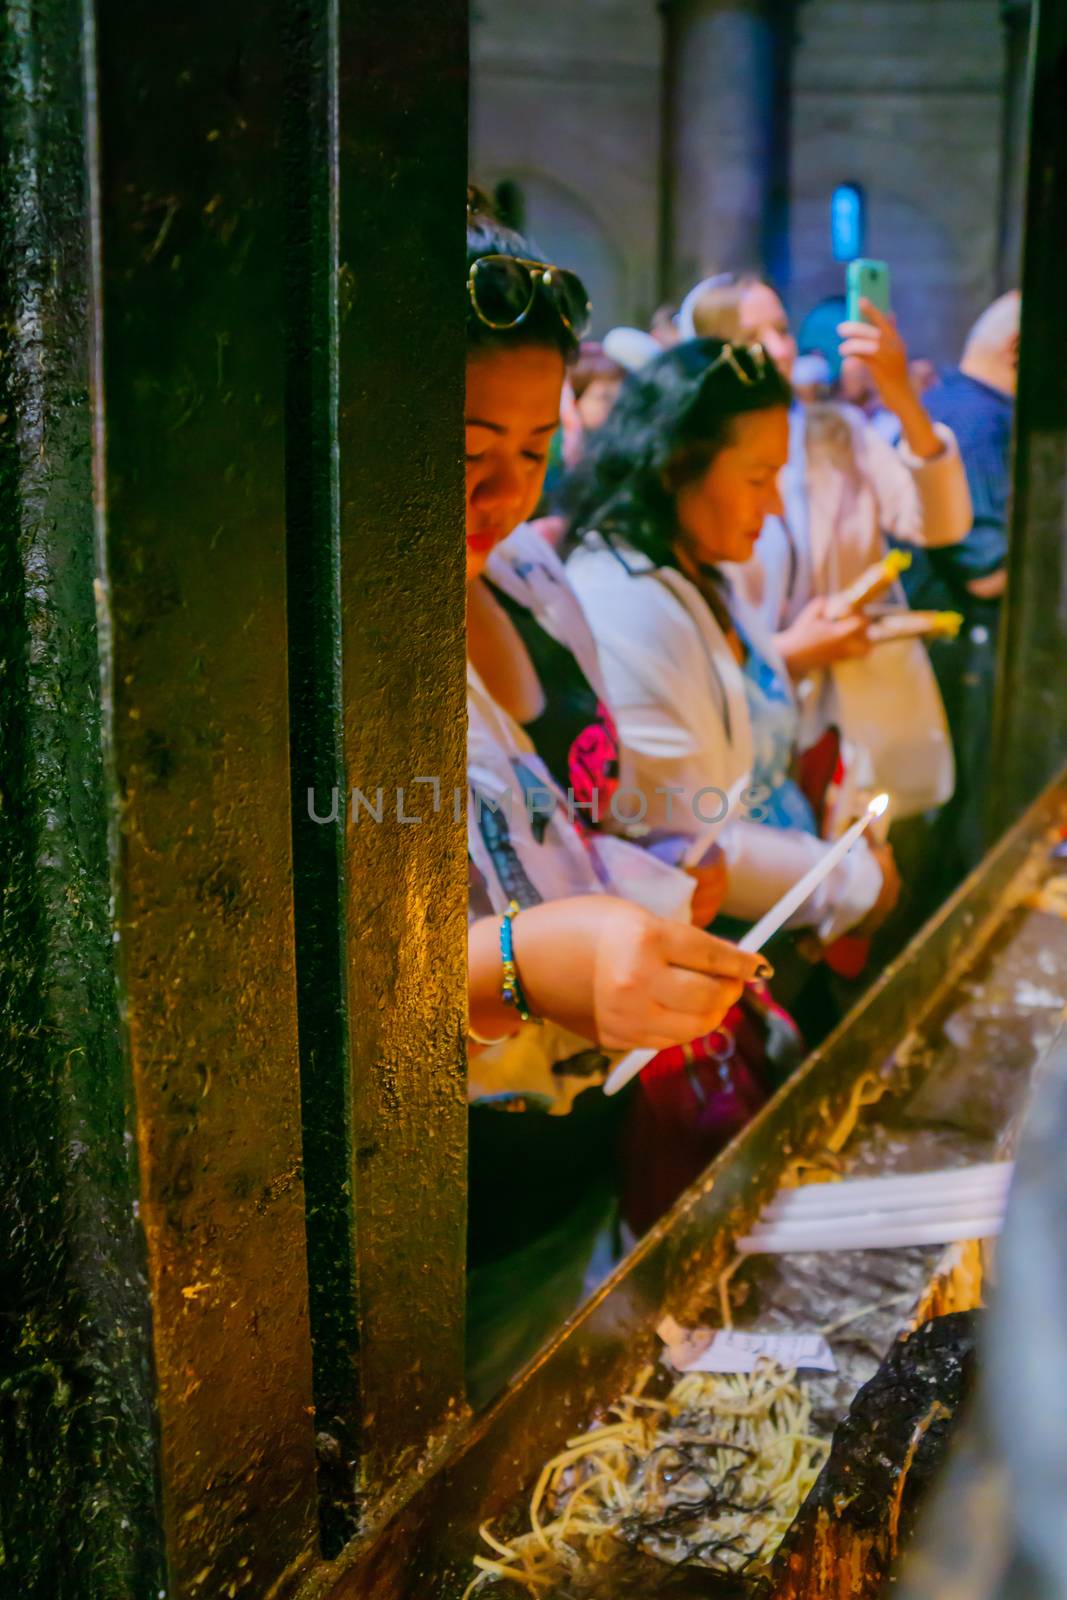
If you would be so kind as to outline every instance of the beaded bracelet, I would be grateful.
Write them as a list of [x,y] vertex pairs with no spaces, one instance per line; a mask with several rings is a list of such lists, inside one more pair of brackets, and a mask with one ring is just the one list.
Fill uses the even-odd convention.
[[502,998],[505,1004],[514,1005],[521,1020],[525,1023],[542,1021],[532,1015],[526,1002],[514,957],[513,934],[513,921],[520,909],[519,903],[513,898],[504,914],[500,925],[500,947],[503,970]]

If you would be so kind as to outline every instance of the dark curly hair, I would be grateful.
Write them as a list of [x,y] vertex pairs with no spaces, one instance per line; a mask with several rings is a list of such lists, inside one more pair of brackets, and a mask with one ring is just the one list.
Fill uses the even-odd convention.
[[587,531],[595,530],[610,542],[619,538],[647,556],[657,566],[675,566],[676,502],[679,490],[703,475],[730,439],[735,416],[791,405],[792,388],[769,359],[755,382],[744,383],[726,363],[711,370],[725,346],[722,340],[703,338],[683,342],[653,358],[643,369],[627,378],[604,425],[589,439],[586,456],[565,484],[564,501],[569,520],[564,549],[573,548]]
[[[467,352],[535,346],[557,350],[568,364],[577,359],[578,341],[562,321],[545,295],[538,293],[522,323],[513,328],[499,330],[488,327],[474,312],[468,298],[467,319]],[[547,259],[532,242],[500,221],[492,202],[482,190],[471,185],[467,195],[467,272],[480,257],[499,254],[537,261]]]

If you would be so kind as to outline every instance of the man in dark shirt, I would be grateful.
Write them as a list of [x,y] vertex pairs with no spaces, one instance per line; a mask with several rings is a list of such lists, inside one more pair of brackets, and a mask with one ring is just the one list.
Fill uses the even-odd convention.
[[915,608],[959,611],[965,619],[957,639],[936,641],[930,649],[953,738],[957,769],[956,792],[938,820],[942,848],[937,853],[944,876],[940,889],[947,893],[980,859],[986,844],[984,824],[1000,604],[1005,584],[1011,446],[1017,374],[1021,298],[1015,290],[987,307],[969,334],[959,369],[950,369],[924,399],[931,416],[951,426],[960,447],[975,511],[972,531],[957,545],[919,552],[904,580],[910,603]]

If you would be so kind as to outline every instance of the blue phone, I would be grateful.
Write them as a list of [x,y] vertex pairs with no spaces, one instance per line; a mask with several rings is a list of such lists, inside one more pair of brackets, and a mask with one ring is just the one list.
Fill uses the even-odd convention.
[[848,263],[846,279],[847,304],[846,317],[848,321],[863,321],[859,306],[860,298],[866,298],[883,314],[888,315],[891,309],[889,268],[887,262],[862,258],[857,258]]

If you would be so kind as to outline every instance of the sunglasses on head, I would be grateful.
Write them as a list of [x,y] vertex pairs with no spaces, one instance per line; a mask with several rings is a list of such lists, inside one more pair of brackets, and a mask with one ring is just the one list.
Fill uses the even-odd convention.
[[708,378],[722,367],[727,367],[744,386],[754,386],[764,378],[771,361],[761,344],[739,345],[728,342],[723,345],[719,354],[708,367],[704,377]]
[[548,263],[498,254],[480,257],[472,264],[468,276],[468,291],[473,312],[484,325],[498,332],[520,326],[528,315],[539,291],[547,296],[562,323],[577,341],[581,339],[590,327],[591,307],[584,286],[576,274]]

